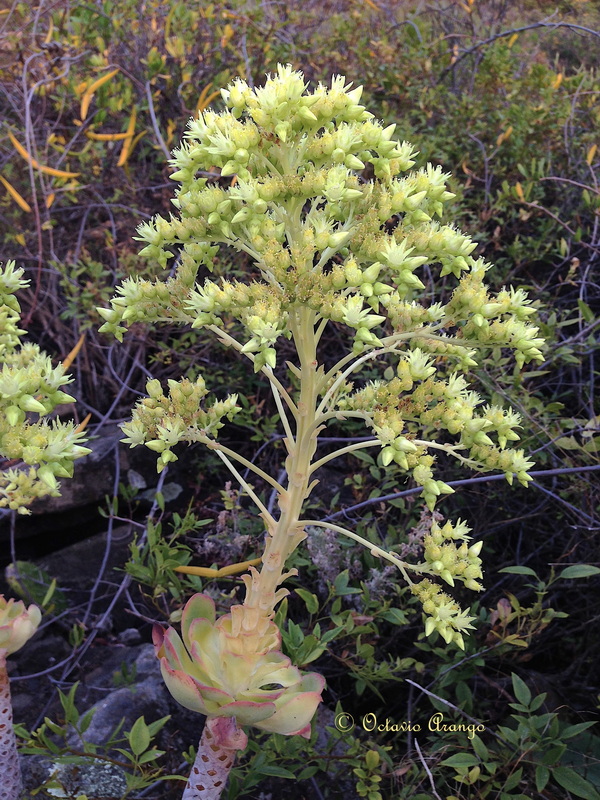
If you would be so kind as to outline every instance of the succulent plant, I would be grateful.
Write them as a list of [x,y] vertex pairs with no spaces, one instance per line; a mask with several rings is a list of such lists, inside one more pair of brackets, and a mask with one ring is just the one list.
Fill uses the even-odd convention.
[[216,619],[215,602],[205,594],[198,593],[189,600],[184,609],[181,622],[182,638],[172,627],[165,631],[156,625],[153,632],[156,655],[160,660],[162,675],[171,694],[183,706],[208,716],[194,767],[187,785],[184,800],[219,797],[234,759],[236,750],[245,748],[247,738],[237,725],[250,725],[271,733],[310,736],[311,720],[320,701],[325,681],[318,673],[302,673],[281,651],[281,635],[273,621],[264,619],[260,627],[245,631],[243,627],[245,615],[243,606],[233,606],[228,613]]
[[13,725],[13,719],[9,679],[6,666],[6,658],[21,648],[35,633],[41,620],[41,611],[37,606],[31,605],[26,609],[24,602],[6,598],[0,594],[0,775],[2,779],[0,783],[0,800],[20,800],[22,784],[21,774]]
[[[131,447],[143,444],[158,453],[159,472],[179,457],[173,450],[181,443],[201,442],[215,452],[259,508],[267,533],[260,571],[252,566],[244,577],[245,599],[217,622],[209,599],[196,595],[185,612],[182,641],[174,631],[156,632],[155,640],[167,686],[183,704],[207,714],[209,720],[192,775],[201,775],[218,747],[242,739],[220,717],[287,734],[304,733],[324,684],[317,675],[303,675],[283,657],[273,619],[277,603],[289,593],[281,584],[296,570],[286,571],[286,561],[312,527],[324,527],[364,544],[372,554],[396,565],[426,612],[425,631],[461,648],[473,620],[427,576],[481,590],[480,544],[471,544],[465,523],[434,525],[424,543],[424,562],[413,565],[345,527],[303,517],[304,505],[317,481],[314,473],[334,459],[362,449],[376,448],[382,468],[395,464],[421,488],[428,509],[453,489],[436,476],[439,454],[478,471],[497,470],[527,486],[532,462],[512,445],[519,440],[520,417],[511,410],[484,403],[465,377],[491,349],[512,349],[517,366],[543,359],[538,328],[529,322],[535,311],[523,290],[510,288],[491,295],[484,279],[490,264],[472,254],[477,242],[442,220],[445,204],[453,198],[441,167],[430,165],[416,171],[412,145],[393,139],[395,125],[384,126],[360,104],[361,87],[353,88],[340,75],[310,91],[301,73],[281,64],[260,88],[236,78],[223,92],[224,112],[205,111],[191,121],[181,146],[173,153],[176,213],[167,219],[159,216],[137,228],[144,254],[164,269],[178,252],[177,263],[166,280],[131,277],[120,285],[108,308],[97,309],[106,321],[101,330],[121,338],[132,323],[179,323],[208,331],[246,358],[270,385],[284,432],[286,480],[282,483],[217,439],[218,430],[240,410],[235,393],[202,407],[208,393],[203,377],[169,381],[169,393],[154,379],[122,429]],[[320,431],[347,419],[362,420],[373,435],[318,458]],[[244,280],[211,277],[219,244],[243,253],[254,263]],[[349,351],[327,370],[318,347],[329,325],[348,335]],[[395,360],[382,379],[355,388],[353,378],[368,362],[382,356]],[[268,508],[232,462],[236,461],[277,492],[277,510]],[[219,797],[204,779],[192,779],[186,797]],[[291,339],[296,356],[287,362],[288,379],[277,357],[282,339]],[[436,281],[454,284],[447,303],[435,302]]]
[[251,631],[245,635],[240,628],[242,606],[233,606],[229,613],[216,619],[214,602],[205,594],[196,594],[186,604],[182,618],[182,640],[173,628],[164,631],[156,625],[153,634],[156,653],[160,661],[163,678],[173,697],[185,707],[211,717],[235,717],[241,725],[251,725],[266,731],[288,735],[299,734],[305,736],[310,735],[310,724],[320,700],[325,681],[318,673],[303,674],[281,651],[281,635],[274,622],[266,620],[262,632]]

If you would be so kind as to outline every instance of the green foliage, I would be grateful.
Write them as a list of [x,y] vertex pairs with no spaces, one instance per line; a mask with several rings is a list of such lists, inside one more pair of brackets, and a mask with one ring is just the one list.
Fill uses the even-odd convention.
[[[279,418],[271,397],[226,349],[207,348],[197,331],[167,327],[159,334],[138,322],[122,359],[95,333],[96,305],[105,304],[117,282],[128,276],[156,279],[158,269],[136,254],[129,235],[137,222],[171,211],[163,161],[197,108],[222,108],[219,90],[238,75],[260,86],[264,72],[289,61],[317,82],[340,72],[365,87],[366,104],[421,149],[417,167],[429,160],[454,174],[449,212],[498,269],[487,276],[493,288],[508,281],[536,296],[547,363],[517,375],[506,352],[489,352],[477,373],[482,391],[497,405],[513,404],[523,417],[522,444],[542,470],[598,465],[598,419],[592,390],[597,383],[597,287],[593,277],[598,209],[597,97],[597,38],[562,26],[510,33],[548,13],[543,3],[510,4],[486,0],[456,4],[371,2],[231,3],[145,2],[143,14],[136,0],[57,6],[43,0],[38,8],[23,2],[2,18],[3,88],[8,99],[3,124],[3,179],[20,194],[21,203],[3,182],[0,191],[5,256],[30,266],[31,292],[21,295],[32,337],[48,336],[57,352],[68,353],[79,331],[87,330],[85,349],[78,361],[77,395],[94,408],[123,418],[131,405],[124,385],[142,391],[147,375],[134,365],[145,363],[160,381],[209,371],[216,398],[239,386],[241,410],[224,431],[227,440],[273,443],[256,461],[269,472],[284,450],[274,437]],[[599,788],[586,753],[598,753],[598,738],[590,730],[570,738],[559,763],[539,769],[540,786],[551,767],[568,785],[550,776],[545,790],[537,787],[537,767],[524,750],[495,743],[495,725],[516,728],[500,708],[491,678],[510,690],[504,676],[517,672],[536,693],[528,674],[541,664],[560,674],[570,653],[564,688],[569,706],[580,709],[579,685],[590,686],[589,665],[598,663],[597,642],[580,631],[597,612],[592,600],[596,568],[570,562],[598,562],[593,539],[595,492],[585,473],[573,474],[521,496],[491,483],[445,499],[443,507],[470,519],[489,550],[488,586],[495,586],[478,610],[477,633],[466,642],[466,665],[449,656],[436,633],[414,645],[400,626],[420,625],[414,599],[392,589],[393,580],[373,555],[346,543],[332,554],[329,539],[310,534],[316,547],[290,561],[307,579],[292,595],[295,627],[283,624],[284,646],[301,659],[320,651],[316,664],[353,713],[357,695],[365,703],[407,701],[401,678],[419,682],[490,726],[472,740],[449,734],[439,759],[461,756],[475,783],[454,783],[455,768],[434,763],[440,737],[419,738],[423,756],[435,775],[439,796],[466,798],[578,794],[561,769],[570,768]],[[385,513],[378,497],[402,492],[403,469],[394,463],[385,468],[366,453],[340,464],[340,489],[324,509],[317,499],[312,508],[325,514],[362,501],[356,531],[389,551],[402,552],[417,516],[411,495],[394,498]],[[139,537],[131,563],[144,587],[144,612],[162,615],[206,582],[173,571],[176,565],[190,563],[194,530],[171,542],[167,516],[159,521],[167,535],[151,549]],[[403,759],[405,739],[393,739],[393,764],[380,766],[384,797],[431,798],[431,784],[415,752]],[[268,761],[309,781],[311,769],[325,797],[332,785],[330,766],[340,755],[310,762],[293,738],[273,737],[290,757],[278,755],[267,739]],[[247,546],[226,546],[229,535],[258,534],[261,522],[241,499],[216,535],[208,559],[220,565],[247,555]],[[560,2],[553,23],[600,27],[594,2]],[[214,265],[214,276],[251,274],[243,255],[223,251]],[[217,458],[211,453],[198,469],[206,476],[199,504],[223,485]],[[30,168],[6,135],[9,130],[42,166],[81,174],[70,178]],[[364,769],[370,744],[355,736],[356,761],[338,759],[345,770]],[[325,342],[329,363],[336,361],[343,341],[338,331]],[[232,798],[242,791],[246,765],[241,765],[229,791]],[[32,576],[32,585],[44,596],[52,586],[49,576]],[[75,622],[68,637],[73,647],[80,645],[87,631]],[[120,68],[88,97],[86,114],[81,114],[87,88]],[[277,779],[250,769],[252,787]],[[461,475],[448,464],[440,478],[450,484]],[[361,427],[348,420],[343,434],[361,436]],[[490,518],[489,509],[514,522],[505,527]],[[48,610],[57,613],[58,585],[48,600]],[[519,564],[493,580],[496,565]],[[528,730],[534,753],[539,741],[534,723]],[[447,298],[452,288],[446,277],[438,287]],[[328,557],[335,575],[322,580]],[[340,659],[350,681],[339,681]],[[385,602],[375,589],[385,584]],[[218,583],[230,590],[234,578]],[[208,182],[220,186],[216,171]],[[290,791],[286,775],[280,791]]]
[[66,594],[57,584],[56,578],[52,578],[46,571],[32,563],[18,560],[15,564],[9,564],[5,571],[5,577],[11,589],[19,595],[24,600],[33,602],[39,606],[47,613],[57,614],[66,610],[69,604]]
[[202,589],[201,580],[194,576],[184,576],[176,572],[176,568],[189,565],[192,555],[190,547],[178,541],[179,537],[198,530],[207,524],[210,520],[198,520],[190,511],[183,517],[177,514],[174,515],[171,534],[166,536],[162,534],[162,523],[155,523],[149,519],[146,529],[144,541],[140,544],[136,536],[130,545],[130,556],[124,568],[138,583],[151,589],[151,598],[155,600],[166,594],[175,599],[181,601],[191,591]]
[[[86,740],[85,733],[91,724],[95,713],[95,707],[81,715],[74,701],[79,683],[75,683],[66,694],[59,690],[59,697],[63,712],[62,717],[56,720],[45,717],[42,725],[32,732],[20,725],[15,726],[17,736],[22,740],[20,750],[22,754],[48,756],[54,764],[84,764],[96,761],[115,764],[122,768],[127,782],[127,790],[122,800],[158,781],[167,780],[174,776],[161,774],[161,768],[157,761],[166,752],[155,747],[153,740],[171,717],[167,716],[148,724],[143,717],[138,718],[129,730],[123,730],[123,719],[101,747]],[[64,791],[65,787],[58,780],[50,779],[44,786],[52,795],[54,790]],[[67,740],[75,732],[79,738],[79,744],[73,747]]]

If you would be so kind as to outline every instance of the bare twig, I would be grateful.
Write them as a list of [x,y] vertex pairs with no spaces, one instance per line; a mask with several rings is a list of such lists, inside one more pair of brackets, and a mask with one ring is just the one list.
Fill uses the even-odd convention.
[[581,31],[600,39],[600,32],[574,23],[564,22],[549,22],[550,16],[547,20],[529,24],[521,27],[508,29],[495,34],[475,44],[464,51],[456,58],[452,64],[443,70],[438,81],[441,82],[451,70],[454,70],[458,64],[470,55],[478,50],[499,39],[509,37],[525,31],[543,28],[553,30],[564,28]]
[[155,112],[150,83],[146,81],[145,86],[145,90],[151,119],[154,132],[158,143],[167,160],[170,161],[171,155],[162,136],[158,123]]

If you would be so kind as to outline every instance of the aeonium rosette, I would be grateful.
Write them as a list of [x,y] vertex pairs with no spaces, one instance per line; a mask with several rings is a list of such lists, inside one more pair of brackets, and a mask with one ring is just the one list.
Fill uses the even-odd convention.
[[35,633],[41,620],[41,611],[37,606],[31,605],[27,609],[22,601],[16,601],[12,598],[7,600],[4,596],[0,594],[0,655],[11,655],[20,649]]
[[240,725],[252,725],[265,731],[287,735],[310,736],[310,723],[320,702],[325,680],[318,673],[302,673],[280,650],[281,636],[274,622],[267,621],[259,635],[254,631],[245,636],[243,629],[243,611],[241,606],[234,606],[229,613],[216,619],[215,606],[211,598],[203,594],[196,594],[186,604],[182,617],[182,637],[172,628],[165,630],[156,625],[153,633],[156,655],[160,659],[162,675],[171,694],[184,707],[211,717],[234,717]]

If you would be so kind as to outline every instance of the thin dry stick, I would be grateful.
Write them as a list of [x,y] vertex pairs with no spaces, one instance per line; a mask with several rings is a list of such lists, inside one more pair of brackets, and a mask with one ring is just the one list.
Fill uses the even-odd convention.
[[436,790],[434,780],[431,772],[424,758],[420,747],[417,739],[415,736],[414,742],[417,753],[425,771],[429,778],[432,790],[434,797],[438,800],[442,800],[442,799]]

